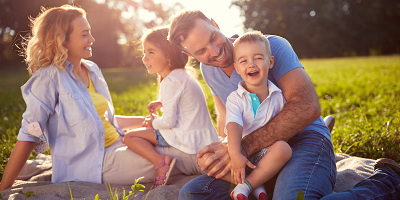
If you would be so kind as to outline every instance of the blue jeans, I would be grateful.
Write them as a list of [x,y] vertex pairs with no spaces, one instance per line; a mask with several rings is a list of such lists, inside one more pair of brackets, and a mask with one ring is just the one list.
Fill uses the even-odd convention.
[[344,191],[339,193],[336,193],[325,196],[322,200],[343,200],[347,199],[358,200],[389,200],[400,199],[400,176],[396,174],[393,170],[386,168],[378,168],[374,173],[374,174],[366,179],[361,181],[355,185],[353,189]]
[[158,129],[156,129],[154,130],[155,134],[155,138],[157,142],[158,146],[163,147],[171,147],[171,145],[169,145],[161,134]]
[[[268,195],[273,194],[274,199],[296,199],[298,192],[302,190],[306,199],[319,199],[327,195],[332,193],[336,178],[336,167],[334,154],[332,144],[328,139],[319,133],[314,131],[303,131],[291,138],[288,142],[292,149],[292,157],[277,176],[266,183],[266,187]],[[229,191],[233,189],[235,185],[225,181],[216,179],[206,175],[202,175],[188,182],[181,190],[179,194],[179,199],[190,199],[194,200],[201,199],[230,199]]]

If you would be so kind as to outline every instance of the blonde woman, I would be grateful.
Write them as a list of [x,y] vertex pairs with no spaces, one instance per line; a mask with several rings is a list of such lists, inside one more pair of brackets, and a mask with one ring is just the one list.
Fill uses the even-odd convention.
[[[32,35],[26,38],[24,54],[31,77],[21,88],[26,107],[18,136],[18,140],[11,154],[0,185],[0,192],[12,186],[30,154],[33,149],[38,153],[45,151],[48,144],[52,158],[52,183],[71,181],[84,181],[96,183],[106,182],[113,184],[133,184],[136,178],[145,176],[141,183],[152,182],[156,175],[152,163],[127,148],[122,139],[125,130],[141,127],[145,117],[138,117],[116,116],[107,84],[99,68],[95,63],[84,59],[92,56],[92,45],[95,40],[91,34],[91,28],[86,18],[86,13],[83,9],[68,5],[44,10],[32,22]],[[177,164],[182,165],[175,168],[174,173],[181,173],[189,175],[202,173],[196,162],[196,155],[183,154],[175,148],[155,148],[161,153],[178,159]]]

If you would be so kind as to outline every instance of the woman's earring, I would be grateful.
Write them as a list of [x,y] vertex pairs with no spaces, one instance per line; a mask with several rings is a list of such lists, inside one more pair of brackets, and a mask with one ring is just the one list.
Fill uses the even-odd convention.
[[171,65],[171,64],[170,60],[168,60],[169,64],[170,67]]

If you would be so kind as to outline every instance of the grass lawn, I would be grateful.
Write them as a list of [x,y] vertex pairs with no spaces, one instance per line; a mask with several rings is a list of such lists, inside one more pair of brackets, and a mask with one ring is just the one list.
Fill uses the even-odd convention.
[[[322,116],[333,115],[337,120],[332,135],[332,139],[335,151],[373,159],[384,157],[390,158],[400,162],[400,105],[397,99],[400,95],[400,83],[397,79],[400,75],[400,56],[383,56],[381,57],[361,57],[345,58],[300,60],[314,83],[322,108]],[[114,69],[102,69],[103,73],[109,86],[117,114],[126,115],[147,115],[146,105],[151,101],[157,99],[157,83],[156,76],[148,75],[144,68],[118,68]],[[29,77],[25,67],[21,66],[10,69],[0,71],[0,177],[1,177],[12,149],[15,144],[25,106],[19,87],[24,84]],[[205,83],[201,80],[207,95],[208,106],[213,120],[215,120],[214,107],[211,94]],[[36,155],[32,152],[31,159]]]

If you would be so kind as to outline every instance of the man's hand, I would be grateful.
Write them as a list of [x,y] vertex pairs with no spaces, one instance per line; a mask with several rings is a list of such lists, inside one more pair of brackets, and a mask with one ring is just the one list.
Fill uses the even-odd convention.
[[246,165],[253,169],[256,167],[256,166],[251,163],[246,157],[239,153],[239,154],[233,156],[232,154],[231,159],[232,159],[231,163],[232,167],[231,172],[231,177],[235,184],[239,184],[239,183],[243,184],[245,180],[245,169]]
[[207,176],[212,176],[217,173],[218,174],[214,177],[218,179],[229,173],[231,169],[230,160],[231,162],[228,152],[228,147],[226,142],[215,142],[208,145],[203,148],[198,152],[197,157],[202,161],[199,161],[201,167],[203,171],[208,171]]

